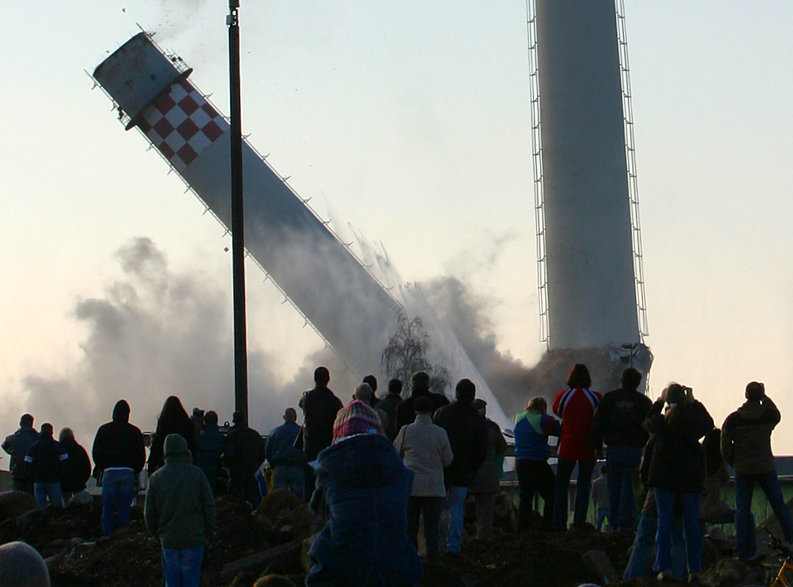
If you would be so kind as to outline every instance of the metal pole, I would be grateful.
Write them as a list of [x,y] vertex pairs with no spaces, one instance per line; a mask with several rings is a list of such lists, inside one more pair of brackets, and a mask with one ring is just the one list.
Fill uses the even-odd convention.
[[239,0],[229,0],[229,14],[226,20],[229,31],[230,108],[231,207],[233,292],[235,382],[235,411],[242,413],[243,424],[248,425],[247,352],[246,331],[245,275],[244,270],[244,226],[241,119],[239,37],[238,14]]

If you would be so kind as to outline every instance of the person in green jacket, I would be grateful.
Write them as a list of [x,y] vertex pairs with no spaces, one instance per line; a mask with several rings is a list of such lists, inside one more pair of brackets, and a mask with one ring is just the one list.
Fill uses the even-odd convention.
[[181,435],[174,433],[167,436],[164,443],[165,466],[159,469],[151,476],[146,495],[144,513],[146,525],[150,532],[161,543],[163,569],[166,585],[199,586],[201,566],[204,554],[205,544],[216,527],[216,514],[212,489],[202,469],[192,464],[187,442]]

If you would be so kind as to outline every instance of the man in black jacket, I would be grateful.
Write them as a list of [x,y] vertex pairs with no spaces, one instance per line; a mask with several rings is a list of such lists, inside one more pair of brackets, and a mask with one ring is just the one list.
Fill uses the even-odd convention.
[[39,507],[43,509],[47,504],[47,500],[57,507],[64,507],[60,479],[65,469],[65,464],[68,459],[68,454],[65,450],[53,437],[53,426],[49,422],[41,425],[39,438],[30,449],[25,457],[25,464],[31,468],[34,486],[34,496]]
[[395,434],[404,426],[413,423],[415,419],[414,402],[416,398],[423,396],[429,397],[432,402],[432,414],[439,408],[448,405],[449,401],[444,395],[431,392],[429,387],[430,381],[429,375],[426,372],[421,371],[414,373],[411,377],[411,395],[400,403],[397,408],[396,415],[397,420]]
[[388,426],[385,432],[389,439],[393,441],[398,433],[397,414],[397,410],[399,405],[403,400],[401,396],[402,386],[402,380],[395,378],[388,381],[388,392],[385,398],[381,399],[377,407],[386,413],[388,420]]
[[255,476],[258,469],[265,460],[265,443],[259,432],[247,426],[243,420],[243,414],[239,412],[233,412],[233,425],[225,438],[222,458],[229,470],[229,496],[245,500],[251,503],[254,508],[258,506],[261,498],[257,485]]
[[462,379],[457,383],[454,402],[439,409],[433,419],[434,423],[446,430],[451,445],[453,456],[452,463],[444,469],[444,478],[447,491],[447,506],[449,510],[449,528],[446,547],[449,553],[460,554],[463,525],[463,513],[468,487],[474,479],[476,472],[486,456],[488,443],[488,429],[486,420],[473,405],[475,397],[475,385],[469,379]]
[[12,474],[13,483],[12,487],[14,491],[21,491],[33,495],[33,481],[29,470],[25,465],[24,460],[28,451],[38,438],[39,434],[33,427],[34,417],[29,414],[22,414],[19,423],[19,429],[13,434],[6,437],[2,444],[2,448],[11,456],[9,469]]
[[609,522],[616,529],[631,531],[635,529],[637,515],[634,488],[634,479],[640,463],[642,450],[649,436],[642,425],[652,405],[652,401],[637,390],[643,375],[633,367],[623,370],[621,380],[622,388],[605,393],[593,416],[592,434],[595,447],[600,447],[605,439],[607,446],[606,458],[608,474]]
[[331,444],[333,435],[333,426],[337,413],[343,406],[341,401],[328,387],[330,376],[329,370],[323,366],[319,366],[314,373],[315,387],[304,393],[299,403],[304,413],[303,450],[309,462],[317,459],[319,452]]
[[115,530],[125,527],[129,523],[131,503],[138,489],[138,476],[145,463],[145,451],[142,434],[139,428],[129,423],[130,406],[123,398],[114,405],[112,421],[102,425],[96,433],[92,450],[93,460],[102,477],[102,501],[103,505],[102,520],[103,535],[108,536]]

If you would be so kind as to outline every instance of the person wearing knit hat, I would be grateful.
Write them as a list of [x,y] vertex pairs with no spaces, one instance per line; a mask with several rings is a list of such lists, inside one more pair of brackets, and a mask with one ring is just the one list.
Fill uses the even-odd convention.
[[306,585],[416,585],[422,574],[421,563],[407,533],[407,507],[414,476],[413,472],[405,466],[390,441],[383,433],[377,413],[363,402],[355,400],[338,412],[333,427],[333,443],[319,453],[316,468],[316,489],[310,503],[313,509],[328,507],[329,513],[326,524],[315,540],[309,553],[313,565],[306,578]]
[[359,434],[382,434],[383,431],[380,418],[376,411],[364,402],[359,400],[354,400],[344,408],[338,412],[333,427],[333,436],[332,440],[334,444],[342,439]]
[[374,394],[374,390],[369,383],[364,382],[356,386],[352,399],[355,400],[359,400],[371,407],[377,414],[380,420],[381,428],[385,434],[389,426],[389,419],[387,413],[381,409],[380,410],[379,403],[376,407],[376,399]]

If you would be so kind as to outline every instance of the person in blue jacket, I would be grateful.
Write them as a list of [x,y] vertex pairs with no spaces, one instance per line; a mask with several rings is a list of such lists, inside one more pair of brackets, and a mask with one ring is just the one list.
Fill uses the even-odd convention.
[[316,472],[317,488],[312,499],[312,508],[324,500],[329,512],[328,521],[314,542],[309,553],[313,566],[306,578],[306,585],[396,586],[417,585],[422,573],[420,560],[407,534],[407,506],[414,475],[404,464],[389,440],[382,432],[380,418],[372,408],[360,401],[355,400],[337,413],[333,429],[333,443],[319,453]]
[[306,456],[296,443],[301,427],[296,423],[297,415],[295,408],[287,407],[283,416],[284,423],[271,431],[268,437],[265,450],[265,458],[273,469],[273,489],[284,488],[291,490],[301,501],[305,501],[304,494],[306,479],[304,465],[306,461]]
[[551,527],[553,515],[555,476],[548,462],[551,452],[548,442],[548,436],[559,436],[561,432],[561,424],[555,419],[547,415],[547,401],[539,396],[531,399],[524,410],[516,415],[514,427],[516,470],[518,475],[520,499],[519,512],[519,531],[524,531],[529,527],[532,513],[534,496],[538,491],[544,502],[542,524],[542,529],[546,530]]

